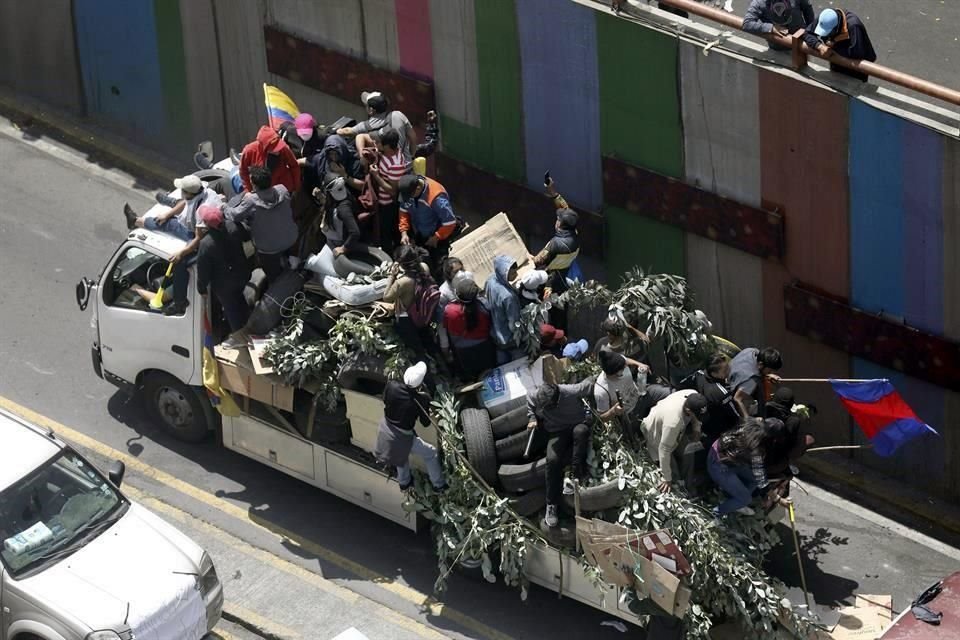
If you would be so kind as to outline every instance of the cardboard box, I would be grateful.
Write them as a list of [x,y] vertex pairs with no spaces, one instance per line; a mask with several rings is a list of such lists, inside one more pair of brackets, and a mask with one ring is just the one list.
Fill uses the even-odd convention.
[[531,367],[533,375],[535,381],[539,380],[539,384],[547,383],[556,384],[561,384],[563,381],[563,375],[570,362],[569,359],[563,358],[559,359],[551,354],[547,354],[538,358]]
[[482,287],[486,281],[494,272],[494,258],[499,255],[507,255],[514,259],[520,269],[520,275],[530,268],[527,248],[519,234],[513,226],[506,213],[500,212],[478,227],[474,228],[451,245],[450,255],[456,255],[462,262],[466,270],[474,273],[474,280]]
[[274,407],[281,410],[292,412],[294,403],[294,387],[287,385],[278,377],[271,375],[258,375],[254,372],[249,353],[242,349],[233,351],[228,357],[225,351],[223,359],[216,351],[221,386],[230,391]]
[[636,556],[638,571],[635,571],[634,580],[634,587],[638,593],[646,595],[666,612],[672,615],[676,607],[680,582],[678,578],[655,562],[649,560],[642,556]]

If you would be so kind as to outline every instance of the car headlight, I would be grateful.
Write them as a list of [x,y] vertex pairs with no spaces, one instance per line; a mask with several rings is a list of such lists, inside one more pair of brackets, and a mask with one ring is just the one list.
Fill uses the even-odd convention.
[[214,564],[208,554],[204,551],[200,565],[200,574],[199,578],[201,595],[205,598],[219,585],[219,579]]
[[121,640],[120,636],[113,630],[101,630],[99,631],[93,631],[85,637],[85,640]]

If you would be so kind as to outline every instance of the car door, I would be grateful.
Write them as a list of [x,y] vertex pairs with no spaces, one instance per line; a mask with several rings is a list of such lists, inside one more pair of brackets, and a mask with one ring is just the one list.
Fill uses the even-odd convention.
[[200,355],[196,353],[195,280],[192,272],[188,292],[189,305],[182,316],[164,316],[161,310],[151,308],[149,301],[162,279],[168,264],[166,257],[158,254],[149,246],[129,240],[119,249],[102,275],[96,293],[100,343],[104,373],[134,384],[140,372],[150,369],[167,372],[187,384],[194,383],[195,363]]

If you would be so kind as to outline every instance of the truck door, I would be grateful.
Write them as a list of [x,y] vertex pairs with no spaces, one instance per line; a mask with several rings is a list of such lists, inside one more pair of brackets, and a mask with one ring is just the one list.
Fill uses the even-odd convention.
[[195,279],[192,273],[188,298],[190,304],[183,316],[166,316],[159,310],[151,309],[149,301],[161,283],[168,264],[166,258],[155,253],[147,246],[129,241],[115,254],[113,261],[103,273],[96,294],[98,308],[97,312],[103,371],[130,383],[136,382],[139,373],[148,369],[164,371],[187,384],[191,383],[199,353],[195,353]]

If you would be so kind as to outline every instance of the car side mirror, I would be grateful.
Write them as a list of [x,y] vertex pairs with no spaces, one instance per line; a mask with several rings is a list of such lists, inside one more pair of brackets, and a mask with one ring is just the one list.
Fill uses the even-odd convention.
[[122,461],[116,460],[110,466],[108,470],[108,477],[115,487],[120,487],[125,473],[125,466]]
[[85,277],[77,283],[75,291],[76,302],[81,311],[85,311],[88,305],[90,299],[91,291],[95,283],[89,279]]

